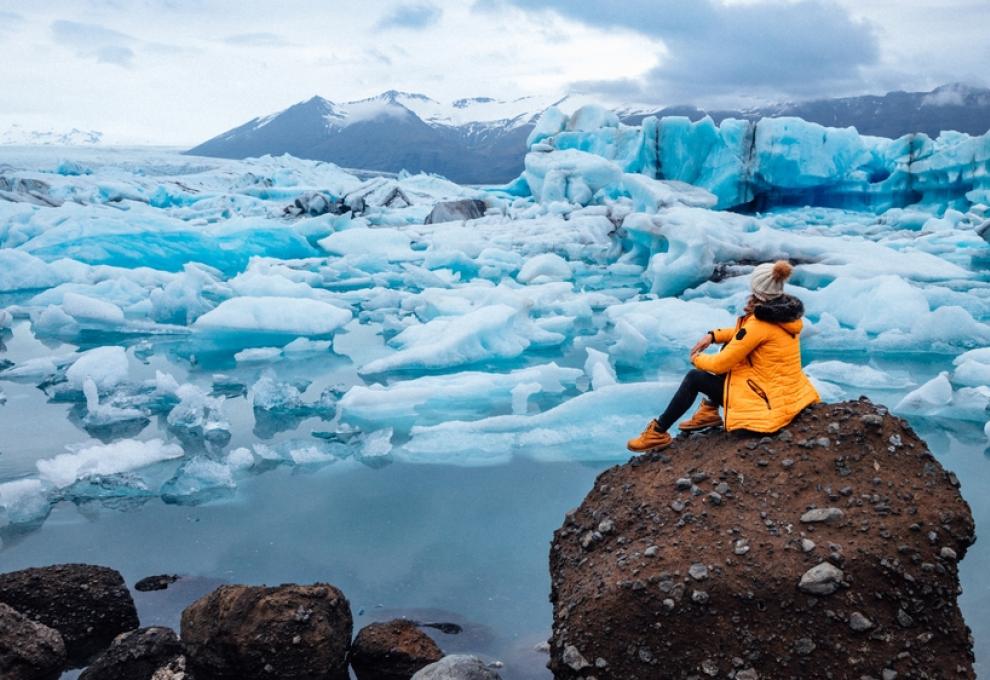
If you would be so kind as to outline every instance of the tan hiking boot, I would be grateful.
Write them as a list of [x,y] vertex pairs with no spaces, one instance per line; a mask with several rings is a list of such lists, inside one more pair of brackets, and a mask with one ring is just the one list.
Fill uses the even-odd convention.
[[670,446],[672,442],[672,438],[669,433],[658,430],[656,420],[653,420],[641,434],[636,438],[632,439],[627,442],[627,449],[636,453],[648,453],[662,450]]
[[696,413],[689,419],[681,422],[678,426],[681,431],[689,432],[714,427],[719,427],[723,425],[723,421],[719,414],[719,410],[717,405],[707,399],[703,399],[700,407]]

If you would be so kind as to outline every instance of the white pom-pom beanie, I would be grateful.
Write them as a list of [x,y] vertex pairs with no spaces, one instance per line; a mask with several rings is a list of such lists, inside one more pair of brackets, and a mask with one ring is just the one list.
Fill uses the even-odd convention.
[[751,276],[751,287],[753,295],[761,301],[768,301],[782,296],[784,283],[791,275],[793,268],[786,260],[781,260],[774,263],[765,263],[757,266]]

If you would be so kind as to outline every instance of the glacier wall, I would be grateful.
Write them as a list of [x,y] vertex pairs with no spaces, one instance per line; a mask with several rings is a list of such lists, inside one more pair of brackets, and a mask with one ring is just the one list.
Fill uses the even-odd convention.
[[686,117],[645,118],[640,126],[627,126],[597,107],[584,107],[569,117],[552,108],[543,116],[528,140],[530,151],[522,179],[534,196],[543,197],[545,171],[554,161],[538,156],[574,150],[610,161],[623,173],[687,183],[711,192],[716,198],[715,208],[759,211],[782,206],[821,206],[880,212],[921,203],[964,210],[975,204],[990,204],[990,133],[977,137],[955,132],[944,132],[935,140],[922,133],[892,139],[859,135],[854,128],[829,128],[797,118],[768,118],[757,122],[729,119],[717,126],[709,117],[693,123]]

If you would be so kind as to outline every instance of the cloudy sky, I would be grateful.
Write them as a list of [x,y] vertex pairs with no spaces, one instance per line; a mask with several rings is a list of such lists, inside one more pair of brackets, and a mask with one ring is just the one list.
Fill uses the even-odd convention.
[[5,58],[0,74],[0,128],[14,123],[34,129],[98,129],[114,140],[184,145],[196,143],[258,115],[266,114],[317,94],[339,102],[367,97],[388,89],[421,92],[441,101],[477,96],[505,98],[573,91],[595,94],[604,100],[664,104],[732,105],[904,89],[921,91],[952,80],[987,86],[990,43],[985,37],[990,7],[988,0],[641,0],[287,0],[276,3],[238,0],[0,0],[0,48]]

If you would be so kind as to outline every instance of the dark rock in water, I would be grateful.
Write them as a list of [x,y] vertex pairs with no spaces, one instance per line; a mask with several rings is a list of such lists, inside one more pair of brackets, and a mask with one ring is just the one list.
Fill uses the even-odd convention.
[[0,372],[4,371],[14,366],[14,362],[7,359],[0,359]]
[[144,578],[138,581],[134,586],[135,590],[142,592],[158,591],[167,589],[169,585],[178,581],[180,577],[177,575],[156,575]]
[[58,631],[30,619],[6,604],[0,603],[0,677],[4,680],[56,680],[67,662],[64,642]]
[[427,622],[416,624],[422,627],[431,628],[438,630],[443,633],[449,635],[460,635],[463,631],[463,627],[455,623],[439,622]]
[[412,676],[412,680],[501,680],[501,676],[497,672],[490,668],[479,658],[468,655],[449,655],[437,662],[425,667]]
[[398,619],[383,623],[373,623],[360,630],[352,645],[350,662],[359,680],[408,680],[420,669],[443,658],[443,652],[432,639],[417,627],[416,623],[408,620]]
[[484,216],[487,207],[484,201],[476,199],[462,199],[464,200],[448,201],[437,203],[425,220],[424,224],[430,224],[461,220],[476,219]]
[[[644,455],[602,473],[583,503],[555,534],[550,556],[554,616],[550,666],[556,679],[590,678],[624,680],[702,677],[817,678],[903,677],[974,678],[972,638],[958,606],[958,563],[974,540],[974,518],[953,480],[906,423],[866,400],[809,406],[789,428],[802,436],[763,441],[723,431],[677,438],[666,456]],[[608,519],[613,531],[585,546],[581,539]],[[722,482],[732,487],[719,506],[710,503],[707,493]],[[689,479],[697,489],[678,487],[678,479]],[[806,444],[828,437],[830,448]],[[675,499],[685,506],[680,514],[669,507]],[[622,493],[601,493],[603,488],[622,489]]]
[[343,680],[347,678],[347,655],[351,642],[353,623],[349,603],[339,589],[327,584],[263,587],[235,585],[223,586],[193,603],[182,612],[181,633],[189,669],[196,677],[214,680],[251,680],[255,679],[304,680]]
[[21,570],[0,575],[0,602],[6,603],[28,617],[57,630],[64,640],[69,664],[74,667],[82,666],[92,655],[105,649],[118,634],[138,627],[139,623],[134,603],[121,575],[117,571],[104,567],[80,564],[68,564]]
[[160,627],[148,627],[124,633],[115,638],[110,647],[94,660],[79,676],[79,680],[151,680],[158,670],[169,665],[182,655],[182,646],[175,632],[168,628]]

